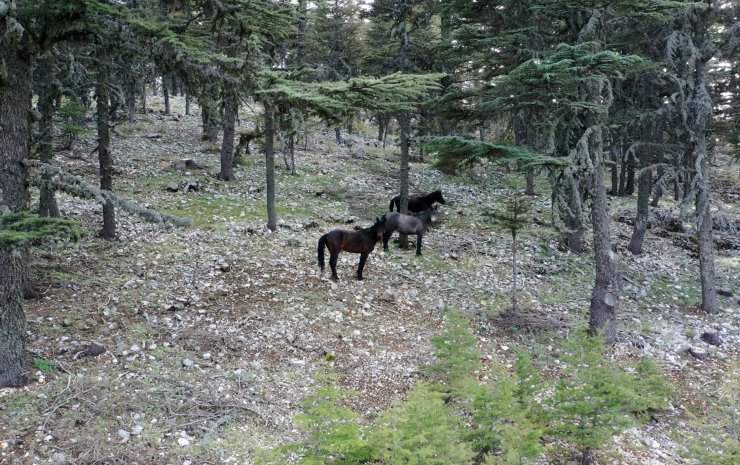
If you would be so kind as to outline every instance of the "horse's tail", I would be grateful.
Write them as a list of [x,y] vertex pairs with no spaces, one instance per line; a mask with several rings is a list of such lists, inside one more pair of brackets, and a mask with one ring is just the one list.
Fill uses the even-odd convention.
[[328,233],[320,237],[318,244],[318,264],[322,272],[325,267],[324,253],[324,249],[326,246]]
[[[391,199],[389,206],[389,211],[392,212],[394,211],[394,204],[397,198],[398,197],[395,197]],[[400,207],[399,210],[400,212]]]

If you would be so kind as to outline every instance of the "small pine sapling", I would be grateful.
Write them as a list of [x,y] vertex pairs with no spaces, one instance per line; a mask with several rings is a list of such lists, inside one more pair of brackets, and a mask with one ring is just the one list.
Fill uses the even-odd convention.
[[682,442],[688,446],[684,454],[704,464],[723,465],[734,465],[740,463],[740,388],[740,368],[736,359],[725,372],[726,376],[713,399],[711,405],[701,417],[696,417],[691,421],[692,431],[689,437],[682,438]]
[[348,407],[342,405],[342,401],[353,393],[337,388],[338,378],[335,374],[322,373],[318,376],[320,385],[316,392],[303,403],[304,412],[296,416],[295,420],[299,427],[308,434],[309,438],[305,441],[278,448],[277,452],[285,456],[299,457],[297,461],[290,461],[299,465],[324,465],[328,464],[345,465],[359,465],[367,462],[369,458],[369,446],[364,438],[358,415]]
[[530,209],[528,201],[520,197],[513,197],[506,202],[505,210],[498,212],[493,212],[488,214],[502,227],[510,232],[512,237],[512,306],[511,310],[514,314],[518,312],[517,289],[517,275],[518,271],[517,262],[517,235],[518,231],[525,227],[529,220],[525,215]]
[[468,443],[464,440],[463,427],[460,420],[443,400],[441,394],[435,391],[427,384],[422,383],[415,386],[408,394],[407,399],[381,415],[369,435],[369,441],[372,452],[372,461],[386,465],[467,465],[471,463],[473,452]]
[[472,428],[469,438],[479,459],[484,460],[486,464],[497,465],[521,465],[540,455],[543,451],[540,441],[544,430],[544,417],[535,397],[543,391],[543,385],[528,356],[520,356],[517,360],[516,372],[512,374],[501,364],[494,365],[491,376],[496,380],[494,385],[489,389],[480,390],[473,403]]
[[86,111],[85,107],[77,100],[67,98],[62,100],[62,103],[56,115],[61,119],[60,127],[62,134],[66,139],[65,149],[71,150],[78,135],[90,131],[86,128],[78,123],[85,117]]
[[469,329],[469,322],[463,314],[458,312],[452,312],[447,315],[444,332],[431,338],[431,343],[435,348],[434,355],[436,359],[436,363],[423,367],[432,383],[432,388],[443,394],[443,398],[448,401],[454,398],[458,399],[472,397],[471,390],[478,386],[472,375],[482,367],[480,362],[481,354],[475,349],[476,339]]
[[[593,463],[593,451],[605,445],[609,439],[637,423],[636,419],[631,413],[636,410],[644,410],[656,400],[665,389],[665,381],[659,382],[659,375],[650,373],[648,382],[642,383],[637,369],[633,375],[605,357],[607,348],[602,337],[590,336],[580,330],[566,342],[561,358],[565,363],[564,373],[556,385],[554,394],[550,399],[548,416],[550,420],[548,434],[569,443],[578,449],[581,454],[579,464],[586,465]],[[650,365],[643,365],[641,370],[648,370]]]

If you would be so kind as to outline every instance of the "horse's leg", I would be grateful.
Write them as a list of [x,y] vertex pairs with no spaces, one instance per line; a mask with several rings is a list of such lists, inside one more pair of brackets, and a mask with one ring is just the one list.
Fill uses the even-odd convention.
[[367,253],[362,253],[360,259],[359,265],[357,273],[357,277],[358,281],[363,279],[362,274],[365,263],[369,254]]
[[383,246],[384,250],[388,250],[388,242],[393,232],[392,230],[391,232],[386,231],[383,235]]
[[423,234],[421,233],[417,233],[417,249],[416,254],[417,256],[421,256],[422,255],[421,251],[422,243],[422,238]]
[[339,249],[335,251],[331,251],[331,255],[329,261],[332,272],[332,279],[337,280],[338,280],[337,270],[337,266],[338,256],[340,251]]

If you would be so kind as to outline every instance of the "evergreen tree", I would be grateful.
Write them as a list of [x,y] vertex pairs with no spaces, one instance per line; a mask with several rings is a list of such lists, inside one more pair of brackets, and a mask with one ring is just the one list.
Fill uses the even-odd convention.
[[469,445],[464,441],[462,423],[444,403],[440,395],[427,385],[420,383],[411,389],[406,399],[382,415],[368,436],[373,458],[387,465],[462,465],[470,463],[473,455]]

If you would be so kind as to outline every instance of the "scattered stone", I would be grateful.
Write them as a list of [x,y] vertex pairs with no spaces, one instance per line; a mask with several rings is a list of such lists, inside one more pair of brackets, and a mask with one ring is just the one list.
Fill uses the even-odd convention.
[[710,345],[716,346],[720,346],[722,343],[721,338],[719,332],[704,332],[700,337],[701,340]]
[[388,288],[387,288],[380,297],[380,301],[381,300],[389,302],[395,302],[397,298],[397,293],[394,289]]
[[106,352],[106,348],[103,346],[95,343],[91,343],[86,346],[82,354],[88,356],[94,356],[92,357],[98,356]]
[[154,133],[150,133],[146,134],[142,137],[149,139],[158,139],[162,138],[162,134]]
[[212,358],[212,354],[209,352],[205,352],[207,353],[202,354],[202,358],[206,360],[210,360]]
[[183,437],[179,437],[177,441],[178,445],[182,446],[180,447],[184,447],[188,446],[191,443],[189,439]]
[[119,429],[117,433],[122,439],[122,443],[128,442],[130,440],[131,434],[131,433],[125,430],[121,429]]
[[188,368],[189,368],[193,367],[195,363],[191,360],[187,358],[186,358],[182,360],[182,366]]
[[187,170],[196,169],[203,169],[203,167],[192,159],[182,159],[172,163],[172,168],[183,171]]
[[171,192],[178,192],[180,188],[180,184],[177,182],[172,182],[167,185],[166,189]]
[[717,290],[717,294],[727,297],[731,297],[733,296],[733,292],[731,289],[727,288],[720,288],[718,289]]
[[304,229],[312,229],[317,228],[320,226],[318,222],[314,221],[312,221],[303,225]]
[[699,360],[703,360],[707,358],[709,354],[706,350],[698,347],[691,347],[688,349],[688,353],[692,355],[694,357]]
[[339,301],[333,301],[330,305],[331,309],[338,312],[345,313],[347,308],[345,304],[343,302]]

